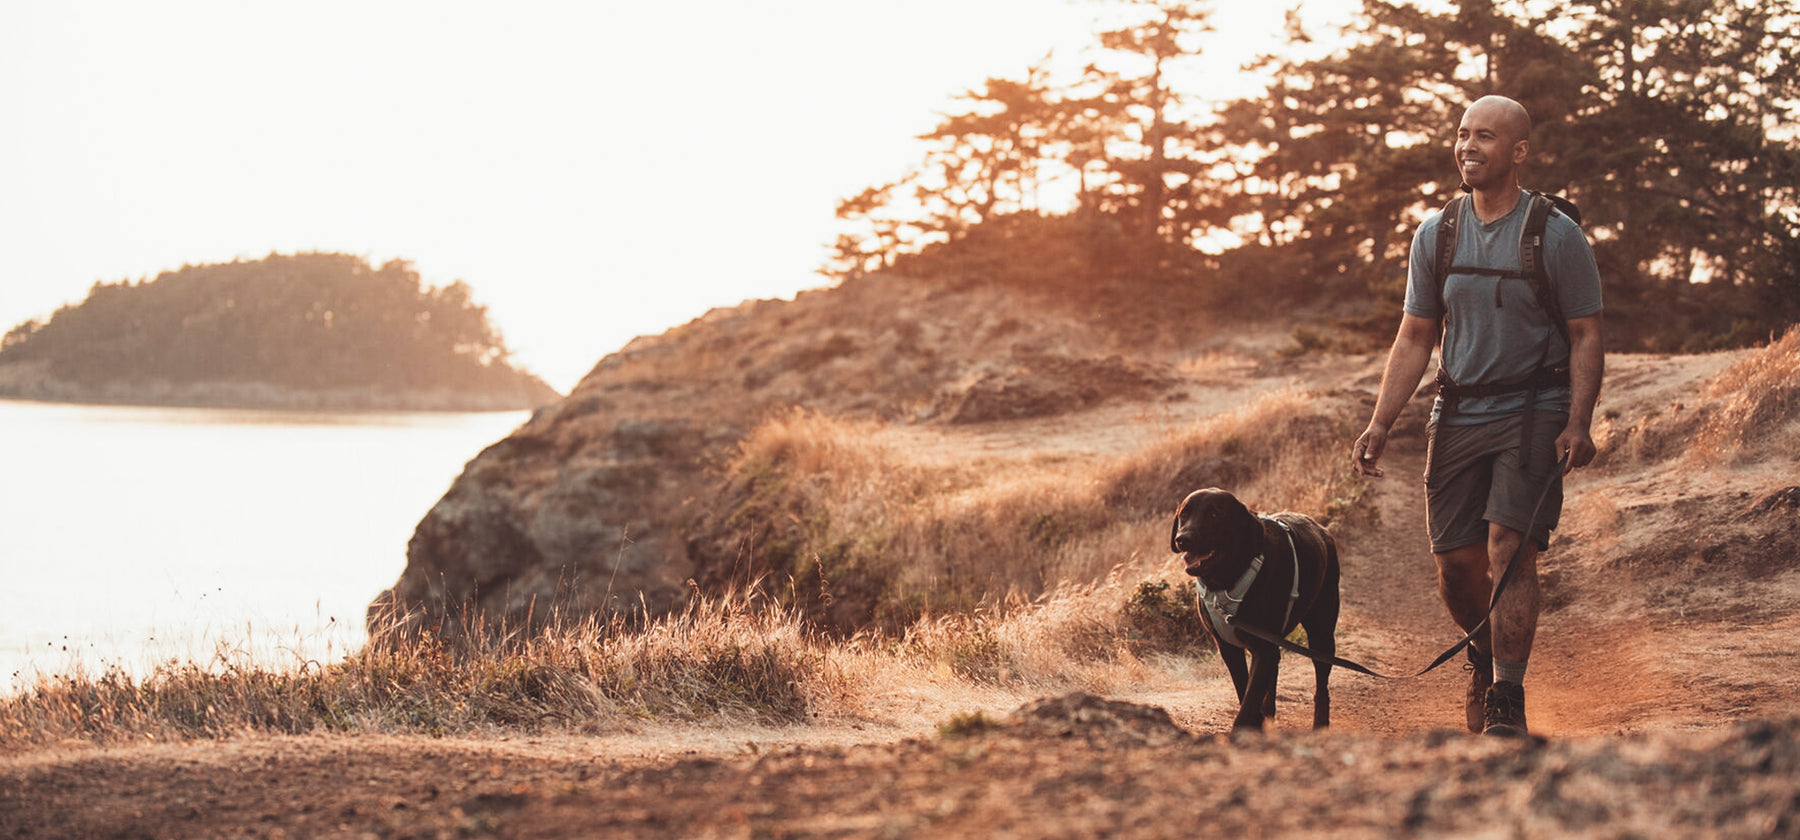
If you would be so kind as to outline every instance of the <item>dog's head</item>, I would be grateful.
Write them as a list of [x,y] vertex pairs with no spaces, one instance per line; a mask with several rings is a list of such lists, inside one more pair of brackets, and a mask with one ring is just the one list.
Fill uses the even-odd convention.
[[1262,528],[1255,514],[1229,492],[1216,488],[1208,488],[1190,493],[1177,508],[1172,526],[1170,547],[1172,551],[1183,555],[1187,573],[1198,578],[1210,589],[1228,589],[1242,574],[1256,554],[1262,542]]

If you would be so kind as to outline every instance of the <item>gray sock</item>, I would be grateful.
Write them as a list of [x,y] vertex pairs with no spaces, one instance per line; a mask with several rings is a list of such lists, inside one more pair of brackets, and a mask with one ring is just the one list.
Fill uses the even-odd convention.
[[1493,662],[1493,675],[1496,682],[1503,681],[1522,685],[1527,666],[1527,662],[1506,662],[1496,658]]

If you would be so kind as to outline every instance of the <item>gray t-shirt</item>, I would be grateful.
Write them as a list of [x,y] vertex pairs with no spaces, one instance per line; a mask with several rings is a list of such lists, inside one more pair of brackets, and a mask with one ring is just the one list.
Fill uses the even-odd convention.
[[[1446,280],[1441,305],[1433,281],[1440,211],[1418,227],[1411,248],[1405,312],[1418,317],[1444,320],[1443,363],[1454,382],[1467,385],[1520,381],[1542,365],[1566,365],[1571,351],[1547,312],[1539,306],[1529,279],[1451,272]],[[1546,225],[1545,265],[1566,319],[1589,317],[1602,311],[1601,284],[1592,249],[1578,225],[1562,213],[1552,213]],[[1453,265],[1519,271],[1521,267],[1518,247],[1529,203],[1523,190],[1519,201],[1508,215],[1484,225],[1475,213],[1473,199],[1464,201]],[[1460,400],[1456,413],[1443,422],[1454,425],[1484,423],[1523,412],[1527,401],[1526,393]],[[1567,410],[1570,390],[1561,386],[1539,392],[1536,405],[1541,409]]]

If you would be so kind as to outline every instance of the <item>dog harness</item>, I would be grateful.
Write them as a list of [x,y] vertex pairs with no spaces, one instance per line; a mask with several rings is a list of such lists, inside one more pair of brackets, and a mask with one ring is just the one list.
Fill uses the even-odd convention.
[[[1210,590],[1199,579],[1195,578],[1201,604],[1221,640],[1236,647],[1246,647],[1232,626],[1244,600],[1264,564],[1264,556],[1260,554],[1253,559],[1245,572],[1229,591]],[[1276,630],[1278,635],[1285,630],[1299,596],[1299,580],[1300,574],[1297,549],[1291,528],[1283,521],[1259,515],[1258,519],[1275,523],[1286,534],[1293,563],[1292,585],[1282,621]]]

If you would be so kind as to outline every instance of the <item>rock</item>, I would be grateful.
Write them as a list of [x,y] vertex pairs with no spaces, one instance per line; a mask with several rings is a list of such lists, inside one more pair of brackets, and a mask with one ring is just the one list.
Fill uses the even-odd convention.
[[1118,356],[1094,360],[1018,347],[1011,365],[1003,370],[986,372],[969,382],[951,387],[940,395],[932,414],[946,423],[957,424],[1048,417],[1089,408],[1115,397],[1141,398],[1169,387],[1176,381],[1172,375],[1148,364],[1127,361]]
[[1007,723],[1017,733],[1051,737],[1082,737],[1092,741],[1138,745],[1164,745],[1191,740],[1193,736],[1178,726],[1163,708],[1109,700],[1082,692],[1041,699],[1020,707],[1008,716]]

